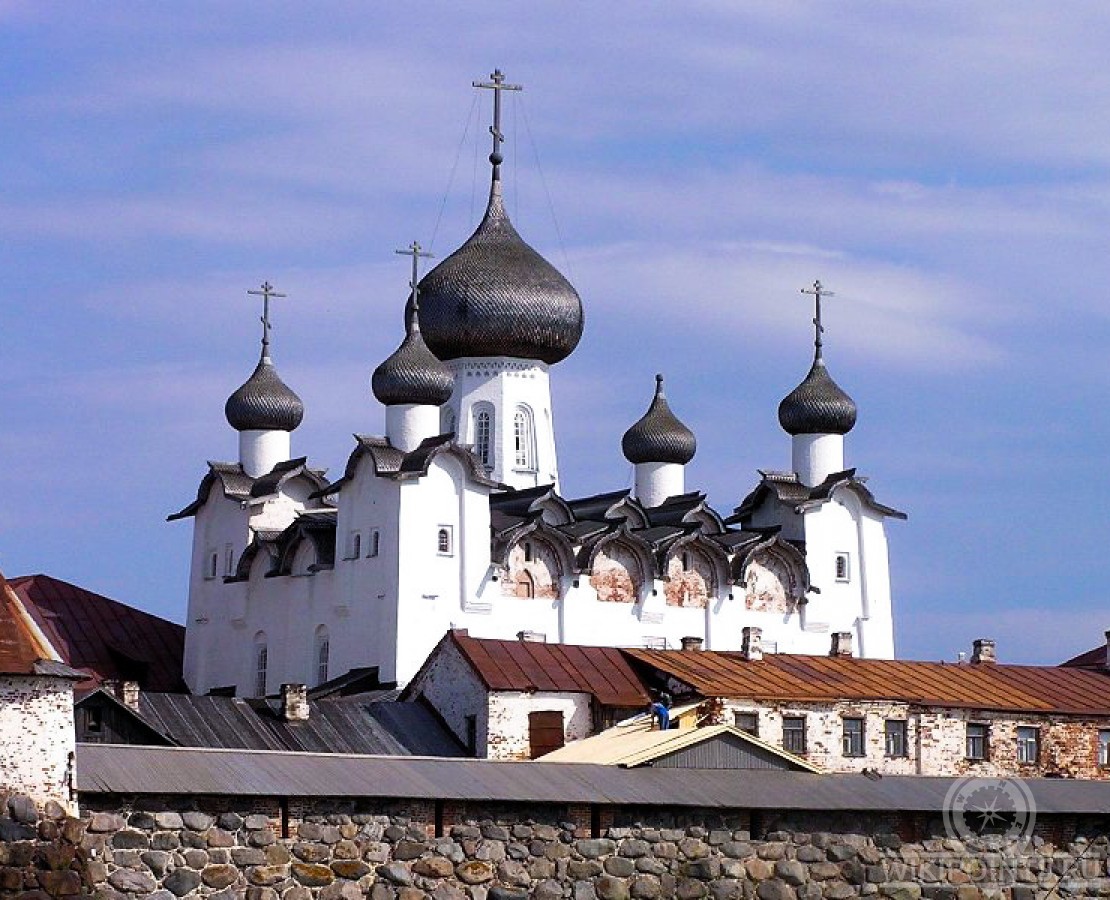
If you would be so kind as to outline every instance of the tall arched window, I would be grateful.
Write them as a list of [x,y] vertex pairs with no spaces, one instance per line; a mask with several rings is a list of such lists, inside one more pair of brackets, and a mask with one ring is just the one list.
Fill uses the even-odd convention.
[[475,412],[474,423],[474,449],[484,465],[488,466],[492,464],[491,442],[492,428],[492,412],[487,409],[481,409]]
[[254,683],[254,697],[265,697],[267,688],[268,649],[265,632],[260,631],[255,635],[254,644],[255,651],[254,658],[255,662]]
[[518,406],[515,412],[514,421],[515,467],[531,471],[535,469],[534,432],[532,413],[528,407]]
[[322,684],[328,680],[328,671],[330,648],[329,632],[326,626],[320,624],[315,631],[315,648],[316,684]]

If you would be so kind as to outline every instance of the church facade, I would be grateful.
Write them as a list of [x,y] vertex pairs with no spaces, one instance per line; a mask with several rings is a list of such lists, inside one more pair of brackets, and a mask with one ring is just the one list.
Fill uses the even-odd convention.
[[278,375],[270,353],[268,315],[259,364],[224,407],[228,422],[239,434],[239,460],[210,463],[194,501],[170,518],[194,520],[184,673],[192,692],[226,689],[243,696],[264,696],[286,682],[317,684],[356,668],[377,667],[382,682],[406,683],[448,629],[466,629],[475,637],[658,648],[695,644],[714,650],[740,649],[744,628],[761,627],[765,650],[825,654],[831,633],[851,632],[861,656],[890,659],[894,652],[885,520],[904,515],[879,503],[844,459],[844,437],[856,423],[856,405],[834,382],[824,363],[819,318],[811,371],[779,406],[779,421],[794,445],[790,472],[761,471],[759,483],[729,515],[714,510],[701,492],[686,490],[686,468],[696,453],[696,437],[672,412],[659,375],[647,413],[623,435],[622,452],[635,469],[634,489],[575,499],[560,484],[549,380],[583,335],[582,301],[566,279],[520,237],[505,211],[502,193],[499,112],[495,112],[490,198],[480,225],[459,248],[418,280],[414,245],[413,283],[403,310],[404,335],[398,349],[373,372],[372,392],[386,406],[386,435],[359,435],[340,479],[329,481],[303,457],[292,458],[290,437],[303,417],[303,403]]

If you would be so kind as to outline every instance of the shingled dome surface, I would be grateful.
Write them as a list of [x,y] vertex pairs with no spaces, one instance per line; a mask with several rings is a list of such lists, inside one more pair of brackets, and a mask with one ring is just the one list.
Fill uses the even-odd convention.
[[804,380],[779,403],[778,416],[781,427],[790,435],[811,434],[845,434],[851,430],[856,422],[857,410],[855,402],[832,380],[822,359],[818,355]]
[[228,422],[237,431],[260,430],[275,430],[292,431],[297,428],[303,419],[304,409],[301,399],[282,381],[268,356],[263,355],[250,378],[229,397],[225,405],[225,414]]
[[437,406],[447,402],[453,391],[453,377],[448,369],[428,348],[424,340],[410,300],[406,313],[406,334],[400,346],[374,371],[371,384],[375,397],[385,405],[419,404]]
[[549,364],[559,362],[575,350],[584,329],[581,299],[570,283],[517,233],[504,209],[499,181],[494,180],[485,216],[475,232],[463,245],[428,273],[420,282],[420,326],[427,345],[439,359],[503,356],[538,360]]
[[646,414],[626,431],[622,439],[622,449],[626,459],[635,464],[653,462],[687,464],[696,453],[696,440],[693,432],[672,413],[663,391],[663,375],[656,375],[656,393]]

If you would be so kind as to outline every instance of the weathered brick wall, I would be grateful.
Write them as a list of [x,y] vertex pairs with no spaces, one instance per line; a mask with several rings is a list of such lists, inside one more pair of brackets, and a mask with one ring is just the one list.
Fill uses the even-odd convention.
[[648,807],[620,810],[552,805],[532,809],[505,804],[468,807],[464,804],[327,800],[289,802],[224,798],[102,798],[78,820],[53,803],[41,812],[26,798],[14,797],[0,807],[0,898],[31,900],[82,896],[106,900],[196,898],[223,900],[539,900],[882,900],[1042,900],[1051,896],[1108,896],[1106,819],[1045,818],[1042,833],[1012,855],[987,841],[965,843],[940,836],[929,817],[910,817],[894,812],[864,818],[810,813],[762,814],[755,839],[746,813]]
[[[1006,713],[955,708],[921,708],[907,703],[842,701],[833,704],[771,703],[731,699],[724,701],[720,720],[732,724],[735,712],[759,712],[759,738],[782,747],[784,715],[806,717],[806,759],[828,772],[858,772],[867,767],[888,774],[1015,776],[1026,778],[1063,775],[1076,778],[1104,780],[1110,777],[1110,769],[1098,765],[1098,729],[1110,727],[1110,721],[1089,718]],[[852,758],[843,754],[843,722],[846,716],[865,719],[865,755]],[[1039,729],[1040,753],[1035,764],[1017,763],[1017,730],[1020,725]],[[971,722],[989,725],[987,760],[969,760],[966,756],[966,725]],[[885,721],[891,719],[907,721],[906,757],[894,758],[885,755]]]
[[0,676],[0,784],[9,790],[27,794],[40,804],[52,800],[67,806],[70,802],[70,772],[75,744],[75,734],[73,718],[73,686],[71,681],[53,677],[31,676]]

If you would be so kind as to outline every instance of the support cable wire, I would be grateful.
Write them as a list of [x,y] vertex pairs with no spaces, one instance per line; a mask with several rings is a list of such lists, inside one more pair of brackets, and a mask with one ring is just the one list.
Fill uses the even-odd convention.
[[521,97],[520,106],[529,140],[537,168],[547,201],[548,209],[552,219],[563,260],[564,267],[568,278],[573,284],[575,280],[567,251],[546,178],[539,156],[538,149],[532,131],[526,105]]
[[[447,186],[442,198],[429,245],[429,251],[434,247],[437,234],[443,217],[449,194],[451,190],[463,149],[470,129],[471,123],[475,116],[478,97],[475,92],[466,121],[463,132],[456,150],[455,158],[451,168]],[[471,203],[473,214],[473,196]]]

